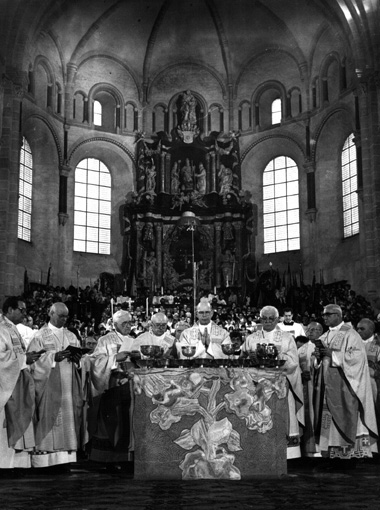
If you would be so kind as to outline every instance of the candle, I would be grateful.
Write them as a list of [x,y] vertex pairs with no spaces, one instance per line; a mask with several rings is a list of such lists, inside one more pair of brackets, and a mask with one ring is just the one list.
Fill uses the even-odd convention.
[[161,288],[161,295],[165,294],[164,293],[162,285]]
[[146,298],[146,317],[148,320],[149,314],[149,298]]
[[229,284],[228,275],[227,277],[226,285],[228,288]]
[[113,311],[114,301],[112,297],[110,301],[111,307],[111,319],[113,316]]
[[216,295],[216,286],[214,286],[214,295]]

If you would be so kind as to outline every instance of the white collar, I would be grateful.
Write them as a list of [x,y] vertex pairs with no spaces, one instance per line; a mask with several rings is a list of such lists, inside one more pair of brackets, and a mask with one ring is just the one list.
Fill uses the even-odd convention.
[[343,320],[340,324],[334,327],[329,327],[329,330],[332,331],[336,331],[341,330],[339,329],[343,326],[341,325],[345,325],[344,324]]
[[362,339],[363,343],[366,344],[372,342],[374,339],[374,335],[371,336],[371,337],[365,340]]
[[198,324],[199,330],[203,333],[206,329],[209,334],[211,331],[211,321],[206,325],[204,325]]
[[52,329],[54,331],[58,332],[62,332],[64,331],[64,327],[58,328],[55,326],[50,322],[48,323],[48,327]]

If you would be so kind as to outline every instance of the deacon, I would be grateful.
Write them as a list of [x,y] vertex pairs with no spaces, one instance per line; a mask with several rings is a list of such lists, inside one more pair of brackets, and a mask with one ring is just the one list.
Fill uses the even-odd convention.
[[31,372],[35,383],[36,401],[36,415],[35,430],[36,450],[32,457],[32,467],[46,467],[76,462],[76,452],[80,445],[81,416],[83,404],[81,376],[79,365],[81,357],[80,344],[76,336],[65,327],[68,316],[68,309],[64,303],[58,302],[52,305],[49,312],[49,322],[36,332],[28,347],[28,352],[44,351],[31,367]]

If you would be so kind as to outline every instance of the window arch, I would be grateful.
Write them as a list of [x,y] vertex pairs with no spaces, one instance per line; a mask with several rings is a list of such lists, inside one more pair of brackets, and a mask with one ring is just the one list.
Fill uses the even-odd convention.
[[282,113],[282,105],[281,100],[282,99],[278,98],[272,102],[271,107],[271,113],[272,125],[281,123]]
[[300,249],[299,197],[299,177],[298,168],[295,162],[289,157],[282,156],[274,159],[268,164],[264,171],[263,178],[263,214],[264,236],[264,254],[273,253]]
[[75,172],[74,213],[74,251],[102,254],[110,254],[111,234],[111,176],[109,170],[99,159],[89,158],[81,161],[76,167]]
[[18,219],[18,238],[30,242],[31,240],[31,224],[32,204],[33,162],[32,153],[29,145],[26,139],[23,136],[23,143],[20,152],[19,181]]
[[102,126],[102,105],[99,100],[95,100],[93,106],[93,121],[95,126]]
[[359,214],[357,188],[357,158],[356,147],[354,141],[354,136],[352,133],[346,140],[343,147],[341,156],[342,172],[342,189],[343,211],[343,219],[344,237],[346,238],[359,233]]

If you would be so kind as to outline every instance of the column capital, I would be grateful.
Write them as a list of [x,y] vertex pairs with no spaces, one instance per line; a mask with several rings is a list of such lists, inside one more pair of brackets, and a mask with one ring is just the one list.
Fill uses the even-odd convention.
[[61,176],[68,177],[70,174],[72,170],[72,167],[66,163],[63,163],[60,167],[59,169],[60,173]]
[[316,168],[315,161],[311,160],[312,159],[308,159],[304,162],[303,166],[306,173],[314,173]]

